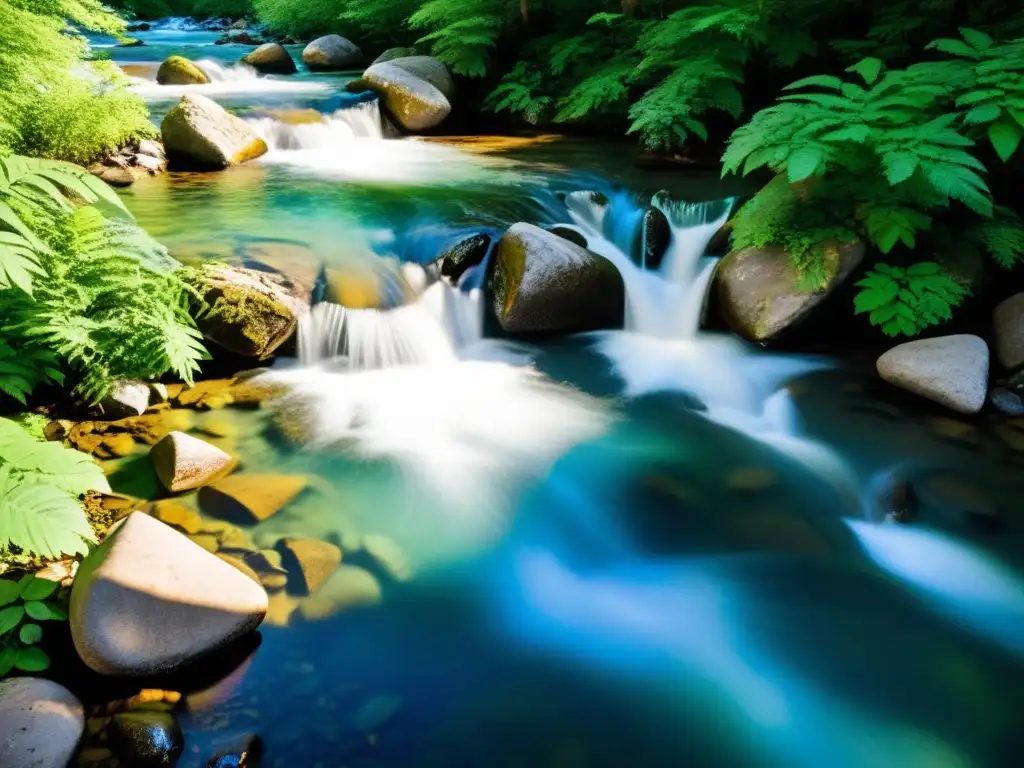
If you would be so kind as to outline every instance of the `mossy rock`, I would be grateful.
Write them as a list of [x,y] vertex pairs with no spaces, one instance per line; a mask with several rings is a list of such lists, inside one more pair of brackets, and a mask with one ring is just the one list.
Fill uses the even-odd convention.
[[394,47],[386,50],[375,59],[371,64],[377,64],[389,62],[398,59],[416,56],[417,52],[415,48],[407,47]]
[[835,290],[860,263],[865,253],[863,242],[847,243],[829,241],[822,244],[824,254],[833,260],[830,276],[825,285],[818,290],[806,291],[800,287],[799,278],[786,250],[778,247],[746,248],[730,253],[722,261],[715,276],[717,293],[725,320],[736,333],[751,341],[761,342],[770,340],[804,319]]
[[265,359],[274,353],[295,331],[299,317],[308,311],[308,304],[289,293],[279,276],[262,271],[224,266],[211,266],[191,274],[187,278],[200,292],[208,309],[197,317],[197,323],[205,338],[238,355],[260,359]]
[[295,63],[288,51],[279,43],[265,43],[242,58],[241,62],[256,69],[260,72],[270,74],[294,74],[297,70]]
[[210,79],[203,70],[190,60],[180,56],[169,56],[161,65],[157,73],[157,82],[162,85],[181,85],[210,84]]

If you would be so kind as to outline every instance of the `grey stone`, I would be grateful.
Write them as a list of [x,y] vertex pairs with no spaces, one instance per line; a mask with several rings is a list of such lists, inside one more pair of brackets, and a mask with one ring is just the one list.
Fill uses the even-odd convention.
[[989,399],[993,406],[1001,413],[1008,416],[1015,417],[1024,416],[1024,400],[1017,394],[1011,390],[1004,387],[996,387],[990,392]]
[[1018,293],[1000,303],[995,309],[993,315],[994,344],[996,355],[1001,365],[1008,369],[1012,369],[1024,364],[1024,293]]
[[669,247],[672,235],[670,223],[664,213],[653,205],[645,210],[643,222],[643,250],[644,264],[647,269],[658,269]]
[[141,416],[148,407],[150,399],[150,386],[145,382],[130,380],[118,380],[114,385],[111,391],[101,404],[104,415],[111,419],[119,419],[132,416]]
[[397,59],[416,56],[417,52],[415,48],[407,47],[394,47],[386,50],[377,57],[371,64],[385,63]]
[[498,245],[489,276],[495,313],[504,330],[513,333],[568,333],[617,328],[623,325],[625,296],[622,276],[611,262],[531,224],[516,223],[505,233]]
[[114,527],[101,544],[85,558],[77,575],[71,595],[70,626],[75,648],[87,666],[102,674],[147,675],[168,672],[255,629],[262,621],[268,608],[268,598],[262,587],[237,569],[203,549],[182,534],[145,513],[135,511]]
[[456,284],[461,277],[468,269],[481,263],[490,249],[492,240],[491,236],[485,233],[478,233],[458,242],[447,250],[440,258],[441,275],[448,279],[451,283]]
[[833,276],[823,288],[813,291],[802,290],[796,273],[785,250],[779,247],[747,248],[730,253],[722,260],[716,273],[717,294],[726,320],[735,332],[751,341],[768,341],[804,319],[841,284],[860,263],[865,253],[864,243],[824,243],[825,249],[837,260]]
[[166,158],[166,154],[163,146],[160,142],[150,139],[144,139],[139,141],[137,153],[141,155],[145,155],[162,160]]
[[989,350],[984,340],[974,335],[954,335],[907,342],[894,347],[881,356],[877,362],[878,373],[887,382],[939,403],[961,413],[972,414],[979,412],[985,403],[988,388]]
[[140,768],[171,768],[184,750],[184,737],[180,727],[170,712],[138,710],[125,712],[114,715],[109,726],[108,735],[111,748],[123,764]]
[[451,103],[442,91],[425,79],[396,64],[400,59],[372,66],[364,72],[361,82],[364,86],[378,93],[383,104],[389,114],[400,127],[409,132],[425,131],[440,125],[451,113]]
[[84,707],[71,692],[56,683],[38,678],[25,677],[0,680],[0,768],[66,768],[71,761],[85,724]]
[[447,65],[438,59],[430,56],[409,56],[390,60],[390,64],[428,82],[436,88],[451,102],[455,94],[455,84]]
[[294,74],[297,70],[295,63],[288,51],[279,43],[265,43],[249,53],[241,59],[241,62],[263,73],[270,74]]
[[359,47],[340,35],[328,35],[316,39],[309,43],[302,52],[302,60],[311,71],[327,71],[348,69],[362,60],[363,55]]

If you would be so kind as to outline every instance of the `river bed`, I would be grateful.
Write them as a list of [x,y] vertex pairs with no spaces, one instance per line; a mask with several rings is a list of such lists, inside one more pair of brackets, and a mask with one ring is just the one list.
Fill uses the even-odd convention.
[[[272,149],[261,159],[219,174],[169,174],[141,180],[123,194],[139,222],[183,262],[313,258],[345,285],[347,305],[388,306],[387,318],[323,308],[304,327],[294,359],[278,360],[270,375],[293,391],[284,418],[305,419],[298,444],[282,438],[275,409],[222,411],[246,472],[306,474],[314,491],[250,532],[257,543],[285,535],[313,536],[350,548],[369,534],[397,544],[402,564],[381,578],[381,602],[312,620],[295,614],[263,625],[258,648],[214,689],[195,692],[180,720],[187,738],[181,768],[198,768],[219,747],[252,732],[264,741],[264,768],[359,766],[774,766],[789,768],[1010,768],[1024,746],[1024,599],[1019,432],[988,417],[965,421],[889,388],[862,365],[762,351],[726,335],[699,330],[704,293],[714,267],[704,248],[745,188],[700,173],[643,171],[634,166],[629,147],[544,136],[446,140],[384,139],[376,102],[342,90],[352,75],[258,76],[233,64],[248,48],[214,44],[216,33],[159,29],[139,34],[144,47],[106,50],[133,75],[157,119],[186,90],[205,93],[253,124]],[[627,330],[527,345],[481,339],[481,270],[417,296],[408,291],[429,264],[451,243],[480,230],[497,234],[516,221],[571,227],[623,271],[627,288]],[[639,262],[639,221],[652,198],[673,225],[672,249],[658,270]],[[212,85],[165,89],[154,81],[157,64],[172,52],[217,63]],[[885,496],[895,477],[914,483],[917,517],[907,526],[889,521]],[[346,328],[350,363],[340,366],[329,353],[336,328]]]

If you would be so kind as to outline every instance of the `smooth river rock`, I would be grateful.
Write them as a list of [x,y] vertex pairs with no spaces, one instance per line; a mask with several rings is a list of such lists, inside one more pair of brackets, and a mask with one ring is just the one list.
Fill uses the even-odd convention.
[[182,534],[145,513],[135,511],[113,528],[103,542],[84,559],[75,580],[71,598],[70,623],[73,642],[84,663],[97,672],[114,675],[147,675],[168,672],[255,629],[261,623],[269,605],[264,588],[238,570],[200,547]]
[[267,520],[286,506],[307,487],[308,480],[304,475],[238,474],[223,479],[202,489],[199,495],[200,506],[204,512],[220,519],[234,523],[251,525]]
[[279,43],[265,43],[249,53],[241,59],[242,63],[252,67],[261,73],[270,74],[294,74],[297,70],[296,64],[287,50]]
[[161,85],[178,85],[209,84],[211,81],[204,71],[189,59],[179,56],[170,56],[161,64],[157,74],[157,82]]
[[624,285],[620,273],[610,261],[532,224],[516,223],[505,233],[498,245],[489,275],[494,311],[503,329],[511,333],[570,333],[622,327],[624,316]]
[[65,768],[69,765],[85,725],[84,709],[79,700],[64,687],[48,680],[28,677],[0,680],[0,768]]
[[446,250],[439,259],[441,275],[455,286],[464,273],[472,267],[480,264],[484,259],[491,246],[492,240],[491,236],[486,233],[478,233],[458,242]]
[[451,102],[440,89],[424,78],[398,65],[403,59],[374,65],[365,71],[360,82],[368,88],[378,93],[382,102],[388,113],[404,130],[415,133],[428,130],[441,124],[451,113]]
[[201,273],[190,280],[203,297],[208,310],[196,318],[197,325],[206,339],[238,355],[260,359],[266,359],[294,334],[299,318],[309,311],[308,296],[284,275],[258,270],[218,265],[206,267]]
[[119,419],[134,416],[141,416],[149,406],[150,396],[150,386],[145,382],[134,380],[120,380],[115,382],[110,392],[101,404],[104,417],[111,419]]
[[386,50],[377,57],[371,64],[385,63],[397,59],[416,56],[417,52],[415,48],[409,47],[394,47]]
[[109,726],[108,735],[112,750],[124,765],[140,768],[171,768],[184,750],[184,737],[180,727],[170,712],[141,710],[124,712],[114,715]]
[[885,353],[877,361],[878,374],[887,382],[939,403],[961,413],[974,414],[980,411],[985,403],[988,389],[989,351],[985,340],[973,335],[954,335],[937,338],[916,340],[898,345]]
[[150,457],[155,473],[167,490],[176,493],[199,488],[230,472],[236,464],[236,459],[221,449],[200,439],[179,431],[172,431],[161,439],[151,448]]
[[382,590],[379,582],[370,572],[357,566],[343,565],[339,566],[327,580],[309,597],[303,601],[299,610],[302,617],[308,620],[319,620],[349,610],[377,605],[382,600]]
[[1003,301],[995,307],[993,317],[994,345],[997,358],[1002,366],[1013,370],[1024,363],[1024,293],[1018,293]]
[[185,95],[166,115],[161,125],[162,141],[171,167],[184,170],[218,170],[260,157],[268,151],[267,145],[244,121],[231,114],[213,100],[197,94]]
[[306,46],[302,53],[303,62],[311,71],[327,71],[349,69],[363,59],[363,55],[359,47],[342,36],[332,34],[315,39]]
[[780,247],[748,248],[732,252],[723,259],[716,273],[717,293],[726,321],[735,332],[749,340],[758,342],[770,340],[805,318],[808,314],[831,294],[861,262],[866,251],[862,242],[847,244],[834,243],[827,246],[838,261],[832,278],[823,289],[808,292],[800,288],[796,271],[791,264],[787,252]]
[[451,102],[455,94],[455,84],[449,69],[446,64],[433,56],[417,56],[413,55],[390,60],[390,64],[426,81],[436,88]]

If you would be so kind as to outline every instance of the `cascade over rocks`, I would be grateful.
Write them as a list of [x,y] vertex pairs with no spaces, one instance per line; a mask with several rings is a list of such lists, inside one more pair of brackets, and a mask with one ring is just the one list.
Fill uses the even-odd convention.
[[297,70],[296,64],[287,50],[279,43],[273,42],[263,44],[242,58],[240,62],[254,68],[261,73],[270,74],[294,74]]
[[997,357],[1001,365],[1010,370],[1024,364],[1024,293],[1018,293],[1005,300],[996,306],[993,316],[994,344]]
[[621,275],[611,262],[531,223],[516,223],[508,230],[499,242],[489,275],[489,283],[493,292],[493,309],[503,329],[511,333],[568,333],[617,328],[623,325],[625,293]]
[[402,65],[401,63],[430,57],[414,57],[410,59],[399,59],[372,66],[364,72],[360,84],[378,93],[382,103],[396,123],[405,130],[411,132],[426,131],[439,125],[448,117],[452,108],[449,99],[441,89],[425,77],[413,72],[412,67],[417,69],[442,85],[447,86],[436,68],[419,63]]
[[113,527],[103,542],[85,558],[76,577],[71,597],[70,622],[73,642],[84,663],[101,674],[146,675],[168,672],[255,629],[262,621],[268,606],[267,592],[255,581],[165,524],[142,512],[134,512]]
[[79,700],[63,686],[41,678],[23,677],[0,680],[0,766],[7,768],[66,768],[70,763],[85,725],[84,709]]
[[157,82],[161,85],[179,85],[210,84],[210,79],[200,67],[185,57],[171,55],[161,64],[157,74]]
[[353,43],[340,35],[332,34],[315,39],[306,46],[302,53],[302,60],[311,71],[334,71],[348,69],[359,63],[364,58],[361,49]]
[[881,356],[877,362],[878,373],[885,381],[962,413],[977,414],[985,404],[987,394],[989,366],[989,350],[984,340],[974,335],[953,335],[942,337],[910,341],[894,347]]
[[803,319],[833,292],[860,263],[865,253],[864,243],[844,243],[830,242],[825,247],[836,259],[835,271],[825,287],[813,292],[801,290],[796,272],[786,251],[780,247],[747,248],[728,254],[721,262],[716,273],[717,294],[727,323],[738,334],[749,340],[761,342],[771,340]]
[[308,297],[301,291],[298,296],[291,290],[296,287],[287,277],[270,272],[219,265],[205,267],[200,274],[189,279],[202,295],[209,310],[197,318],[197,325],[207,339],[236,354],[261,359],[267,358],[292,336],[297,326],[298,318],[309,311]]
[[264,140],[256,135],[246,123],[207,97],[191,94],[183,97],[180,102],[167,113],[161,125],[162,140],[171,167],[187,170],[218,170],[254,159],[266,153],[268,149]]

